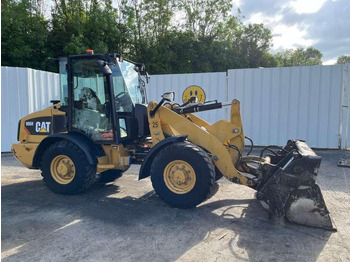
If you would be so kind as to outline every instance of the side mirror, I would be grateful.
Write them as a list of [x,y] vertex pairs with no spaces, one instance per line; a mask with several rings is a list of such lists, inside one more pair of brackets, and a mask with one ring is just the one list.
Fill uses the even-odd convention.
[[146,81],[147,85],[149,82],[150,77],[147,71],[146,73],[146,77],[145,75]]
[[158,103],[154,109],[150,111],[150,116],[153,117],[154,115],[160,107],[161,107],[164,102],[164,101],[168,101],[170,102],[174,101],[175,96],[175,92],[167,92],[162,95],[162,100]]
[[163,99],[167,101],[171,101],[170,102],[174,101],[175,97],[175,92],[166,92],[168,93],[164,93],[162,96]]
[[104,75],[111,75],[112,73],[112,72],[106,61],[101,60],[97,60],[98,66],[99,66],[101,71],[103,74]]

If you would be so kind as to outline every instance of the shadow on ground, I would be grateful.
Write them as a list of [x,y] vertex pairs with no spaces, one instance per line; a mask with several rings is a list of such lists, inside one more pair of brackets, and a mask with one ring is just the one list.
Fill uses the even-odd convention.
[[[219,199],[214,196],[196,209],[182,210],[169,207],[161,201],[153,191],[143,192],[138,198],[125,195],[122,187],[118,186],[118,181],[108,185],[97,183],[85,194],[74,196],[57,195],[49,191],[41,180],[36,180],[2,186],[2,251],[3,261],[160,261],[184,260],[189,261],[237,261],[315,261],[327,242],[331,233],[318,229],[289,224],[284,225],[273,223],[255,199]],[[134,184],[131,189],[136,190]]]

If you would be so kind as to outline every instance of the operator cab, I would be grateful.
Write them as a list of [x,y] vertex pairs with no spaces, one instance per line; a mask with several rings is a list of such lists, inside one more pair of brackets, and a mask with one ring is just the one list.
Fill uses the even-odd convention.
[[97,143],[106,144],[117,143],[121,143],[125,144],[149,135],[147,117],[145,83],[142,78],[147,75],[143,65],[122,59],[121,55],[113,54],[94,54],[90,49],[88,54],[70,56],[60,59],[61,101],[61,106],[62,110],[66,111],[68,116],[68,131],[83,133]]

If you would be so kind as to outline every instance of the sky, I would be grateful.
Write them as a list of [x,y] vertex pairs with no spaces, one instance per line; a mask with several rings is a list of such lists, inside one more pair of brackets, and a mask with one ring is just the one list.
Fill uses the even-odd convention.
[[241,9],[241,15],[245,17],[244,21],[247,23],[262,23],[273,32],[273,46],[271,50],[273,54],[283,49],[313,46],[322,52],[324,64],[334,64],[338,56],[345,55],[350,55],[350,0],[233,0],[233,5],[234,15],[237,15],[237,9]]

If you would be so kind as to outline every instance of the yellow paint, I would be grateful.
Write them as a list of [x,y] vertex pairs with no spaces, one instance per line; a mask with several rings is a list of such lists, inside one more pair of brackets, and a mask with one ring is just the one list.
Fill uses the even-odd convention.
[[119,145],[102,145],[102,147],[106,155],[98,158],[97,171],[98,172],[100,173],[107,170],[114,169],[124,171],[128,168],[131,160],[128,150],[121,144]]
[[32,164],[33,160],[36,150],[39,145],[39,143],[29,143],[31,144],[25,143],[20,143],[16,144],[13,144],[11,148],[11,151],[18,161],[28,168],[32,168],[33,167]]
[[[153,116],[150,115],[151,110],[152,110],[156,107],[157,103],[152,101],[150,102],[149,103],[147,108],[148,114],[148,118],[150,131],[152,139],[153,146],[165,138],[164,135],[163,130],[161,125],[161,121],[158,114],[157,113]],[[164,108],[166,107],[162,107],[160,108]],[[169,110],[171,109],[166,109]]]
[[[42,117],[49,117],[55,115],[65,115],[65,112],[59,110],[61,104],[57,104],[43,110],[30,114],[25,117],[21,119],[20,132],[19,139],[20,143],[12,145],[12,151],[17,159],[24,165],[29,168],[33,168],[32,164],[35,153],[36,150],[41,141],[47,137],[47,135],[32,135],[28,134],[25,130],[25,121],[35,118]],[[106,155],[98,158],[97,171],[100,172],[105,171],[111,169],[115,169],[125,171],[129,166],[130,162],[130,158],[129,153],[126,148],[123,147],[123,145],[102,145],[104,151]],[[60,183],[65,183],[64,178],[60,178],[59,172],[57,170],[56,175],[56,181]],[[61,173],[65,167],[61,163],[59,168],[61,168]],[[38,132],[46,132],[46,130],[42,129]]]
[[184,194],[190,192],[194,188],[196,181],[196,175],[194,170],[190,164],[185,161],[181,160],[176,160],[169,163],[164,170],[163,175],[164,181],[169,190],[177,194]]
[[56,104],[40,111],[35,112],[26,116],[21,119],[20,127],[19,140],[20,142],[12,145],[11,150],[18,161],[22,163],[25,166],[29,168],[33,168],[32,163],[33,165],[33,159],[37,148],[41,141],[47,137],[47,135],[30,135],[26,130],[25,125],[25,121],[35,118],[42,117],[51,117],[54,115],[65,115],[65,112],[59,110],[61,104]]
[[197,125],[205,128],[209,126],[210,126],[210,124],[204,120],[200,118],[193,114],[189,114],[187,115],[191,121]]
[[[228,146],[234,144],[242,153],[244,146],[244,136],[241,119],[239,101],[233,100],[231,106],[231,117],[230,121],[221,120],[212,125],[192,114],[180,115],[168,108],[161,106],[154,116],[150,117],[150,113],[158,103],[152,101],[148,105],[148,117],[153,146],[164,139],[166,135],[187,135],[190,142],[207,150],[211,155],[215,165],[225,177],[232,181],[248,185],[250,181],[234,167],[238,158],[238,152]],[[65,112],[59,111],[59,105],[55,105],[40,111],[29,115],[23,118],[21,122],[20,143],[12,145],[12,149],[17,159],[27,167],[32,167],[32,163],[35,152],[40,142],[48,136],[44,135],[29,135],[24,128],[25,121],[34,118],[46,116],[61,115],[65,115]],[[126,170],[129,166],[130,162],[130,155],[127,149],[120,145],[102,145],[104,151],[106,155],[102,157],[98,158],[97,171],[100,172],[110,169]],[[59,164],[61,171],[61,175],[65,173],[65,168],[63,163]]]
[[47,133],[48,131],[44,128],[43,128],[38,131],[40,132]]
[[[59,110],[60,106],[60,104],[56,104],[54,105],[49,107],[43,110],[35,112],[26,116],[21,119],[20,129],[19,140],[20,142],[35,143],[39,143],[48,136],[46,135],[32,135],[27,133],[26,130],[25,123],[26,121],[34,118],[43,117],[51,117],[55,115],[65,115],[66,113],[62,111]],[[42,129],[38,132],[48,132],[46,131]],[[53,126],[53,122],[51,121],[51,122]]]
[[202,103],[204,103],[206,99],[206,95],[204,90],[200,87],[196,85],[192,85],[188,87],[184,90],[184,91],[182,95],[182,99],[183,103],[187,102],[191,97],[197,97],[197,102]]
[[[245,185],[249,184],[248,179],[235,168],[238,157],[237,151],[227,146],[228,144],[235,145],[242,153],[244,146],[244,137],[239,107],[239,100],[233,100],[231,106],[231,122],[221,120],[212,125],[195,117],[193,117],[190,113],[188,119],[187,117],[176,113],[165,107],[160,107],[153,119],[160,119],[163,130],[159,131],[164,138],[164,134],[169,135],[179,134],[188,136],[187,140],[205,149],[211,153],[213,161],[215,165],[225,177],[232,181],[241,183]],[[159,133],[156,137],[150,123],[151,134],[154,145],[159,142]],[[156,102],[150,102],[154,108],[156,106]],[[195,121],[191,120],[191,116]]]
[[58,183],[64,185],[66,185],[70,183],[74,180],[76,172],[76,169],[74,163],[68,156],[64,155],[57,155],[52,161],[50,165],[50,172],[53,179]]

